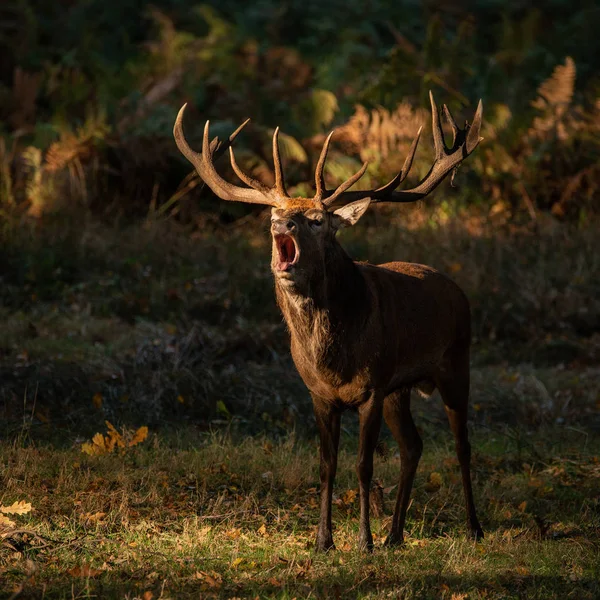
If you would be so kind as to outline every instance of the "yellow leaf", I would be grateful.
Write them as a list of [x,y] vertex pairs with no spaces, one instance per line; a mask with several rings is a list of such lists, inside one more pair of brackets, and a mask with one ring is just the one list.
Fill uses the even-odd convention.
[[29,513],[32,509],[32,504],[24,501],[15,501],[12,505],[8,507],[4,506],[0,506],[0,512],[7,514],[13,514],[20,515]]
[[442,484],[442,478],[439,472],[432,472],[429,477],[429,482],[433,485],[439,488]]
[[265,525],[264,523],[258,528],[257,533],[262,536],[266,536],[267,534],[267,530]]
[[97,410],[101,408],[103,403],[103,399],[102,394],[98,393],[95,393],[92,399],[93,404]]
[[95,522],[99,522],[106,514],[105,512],[97,512],[93,514],[91,513],[87,513],[82,517],[84,521],[91,522],[91,523]]
[[234,568],[234,569],[240,566],[244,559],[240,557],[239,557],[235,559],[234,559],[231,564],[232,568]]
[[2,514],[0,514],[0,532],[4,529],[10,528],[16,526],[15,522],[10,519]]
[[94,577],[102,573],[102,569],[96,569],[92,567],[88,564],[84,564],[80,566],[76,566],[68,570],[67,573],[74,577],[80,577],[87,578]]
[[105,421],[106,425],[108,429],[108,436],[107,440],[109,448],[108,452],[112,452],[115,446],[121,448],[125,448],[126,444],[121,435],[116,429],[109,421]]
[[105,440],[104,436],[100,433],[96,433],[93,437],[91,443],[84,443],[81,448],[83,452],[91,456],[107,454],[110,451],[107,446]]
[[240,537],[241,533],[240,529],[234,528],[225,532],[225,534],[229,539],[236,539]]
[[194,578],[198,579],[211,588],[219,588],[222,584],[222,576],[219,574],[213,571],[209,573],[200,571],[197,571],[194,576]]
[[141,426],[135,433],[129,444],[130,447],[136,445],[145,441],[148,435],[148,426]]
[[518,508],[520,512],[524,512],[526,508],[528,502],[524,501],[519,504]]
[[342,498],[343,502],[347,505],[352,504],[357,496],[357,491],[353,489],[351,489],[346,491]]

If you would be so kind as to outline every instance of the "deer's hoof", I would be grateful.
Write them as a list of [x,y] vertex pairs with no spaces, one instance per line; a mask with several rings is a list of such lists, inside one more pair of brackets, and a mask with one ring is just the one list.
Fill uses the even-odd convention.
[[358,547],[359,551],[367,553],[373,552],[374,546],[372,536],[360,536],[359,538]]
[[332,551],[336,549],[331,535],[327,536],[318,536],[316,541],[315,548],[316,552],[325,552]]
[[473,527],[469,527],[468,534],[469,538],[473,540],[478,542],[483,540],[484,538],[484,533],[480,525],[478,523],[477,526]]
[[400,546],[404,544],[404,539],[402,533],[391,532],[386,538],[384,542],[384,547],[396,547]]

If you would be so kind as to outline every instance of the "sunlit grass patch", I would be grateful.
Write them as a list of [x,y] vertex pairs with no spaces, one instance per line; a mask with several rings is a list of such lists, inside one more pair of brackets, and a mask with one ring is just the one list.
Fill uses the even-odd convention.
[[[313,552],[318,514],[318,476],[316,444],[294,439],[245,438],[236,442],[224,436],[205,435],[184,443],[152,436],[123,455],[88,456],[77,446],[69,450],[54,450],[51,446],[25,447],[7,443],[1,446],[3,505],[22,499],[32,503],[33,512],[17,516],[19,531],[3,530],[0,571],[10,593],[21,586],[24,597],[37,597],[44,588],[48,597],[67,598],[71,593],[121,596],[152,593],[153,597],[197,597],[199,593],[221,597],[329,597],[332,593],[344,597],[450,597],[454,594],[467,594],[469,598],[542,597],[560,598],[573,589],[581,598],[593,598],[598,591],[597,577],[600,572],[597,500],[600,489],[600,475],[595,446],[563,460],[540,461],[531,447],[521,450],[509,443],[502,454],[495,453],[494,446],[475,434],[475,491],[487,538],[477,545],[465,537],[462,492],[450,443],[426,444],[409,512],[405,547],[391,550],[381,546],[389,525],[399,467],[397,455],[376,458],[376,483],[383,488],[382,511],[372,520],[376,549],[371,556],[356,551],[358,520],[354,466],[355,455],[351,438],[344,438],[334,500],[335,539],[338,550],[322,556]],[[537,450],[547,457],[554,431],[546,430],[531,440]]]

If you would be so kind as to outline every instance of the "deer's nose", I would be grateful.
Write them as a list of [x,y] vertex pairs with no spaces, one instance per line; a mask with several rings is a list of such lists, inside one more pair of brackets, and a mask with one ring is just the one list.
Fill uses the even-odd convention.
[[272,222],[272,229],[273,233],[278,234],[284,234],[295,231],[296,225],[294,221],[290,219],[279,219]]

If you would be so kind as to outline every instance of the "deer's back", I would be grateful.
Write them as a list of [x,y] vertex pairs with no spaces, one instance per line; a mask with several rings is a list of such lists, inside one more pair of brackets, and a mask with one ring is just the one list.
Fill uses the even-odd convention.
[[408,335],[416,335],[428,338],[429,347],[440,345],[452,345],[465,342],[468,347],[470,339],[470,307],[465,294],[453,280],[431,267],[419,264],[398,261],[381,264],[376,266],[363,264],[361,268],[379,304],[379,314],[385,315],[390,325],[396,325]]
[[470,310],[468,300],[458,285],[445,275],[428,266],[402,262],[392,262],[376,266],[370,265],[359,265],[372,292],[371,298],[374,303],[370,326],[373,336],[379,340],[379,355],[383,369],[381,375],[384,380],[389,378],[388,389],[413,382],[432,379],[438,369],[445,369],[452,355],[467,353],[470,343]]

